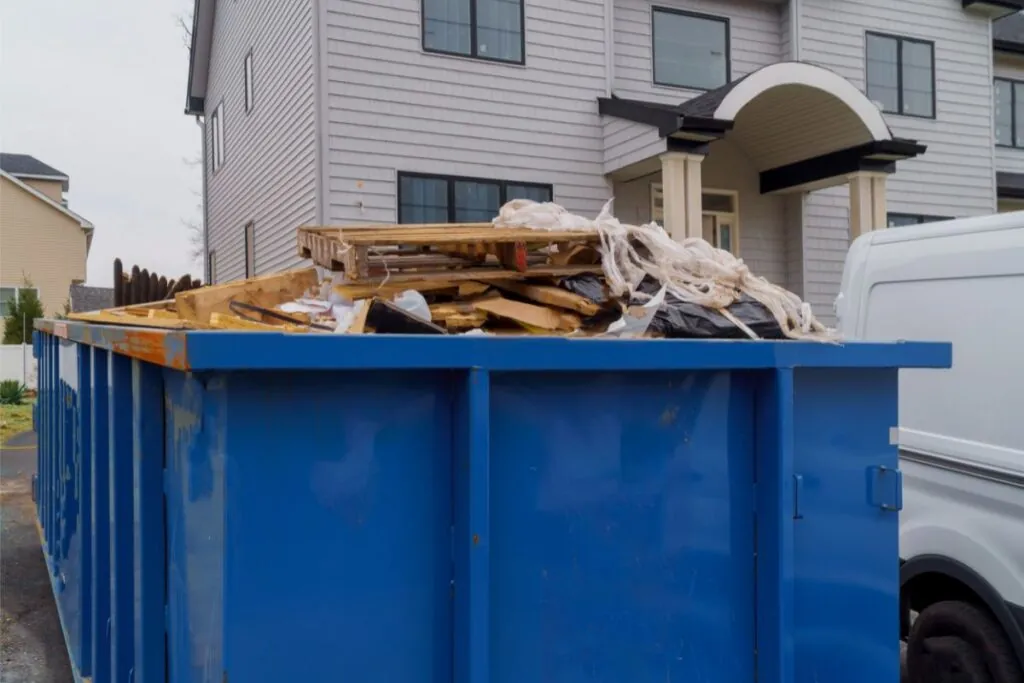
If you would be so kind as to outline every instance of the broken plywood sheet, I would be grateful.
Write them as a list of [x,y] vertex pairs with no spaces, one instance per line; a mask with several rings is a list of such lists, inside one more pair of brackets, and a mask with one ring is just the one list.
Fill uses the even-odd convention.
[[271,309],[283,303],[302,298],[308,290],[319,288],[319,279],[315,268],[308,268],[231,283],[182,292],[175,296],[175,305],[179,315],[182,319],[204,323],[208,323],[213,313],[231,314],[230,303],[236,301]]
[[574,314],[532,304],[514,301],[500,297],[494,297],[474,302],[474,307],[495,316],[506,319],[534,328],[547,331],[571,331],[577,329],[581,326],[581,319]]

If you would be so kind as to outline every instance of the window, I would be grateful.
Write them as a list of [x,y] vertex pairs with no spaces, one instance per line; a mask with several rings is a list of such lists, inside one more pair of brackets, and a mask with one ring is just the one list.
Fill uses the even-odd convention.
[[245,277],[247,278],[255,276],[255,229],[254,222],[249,221],[244,228],[245,269]]
[[8,315],[12,307],[16,305],[20,294],[30,289],[36,292],[38,298],[38,290],[34,288],[8,287],[0,287],[0,318],[5,317]]
[[251,49],[247,54],[244,60],[244,98],[245,112],[249,113],[252,108],[254,100],[253,81],[253,54]]
[[207,263],[208,271],[208,284],[216,284],[216,250],[210,250],[207,257],[208,265]]
[[935,118],[934,44],[927,41],[870,33],[866,34],[867,97],[878,104],[884,112],[917,117]]
[[503,204],[512,199],[528,199],[540,202],[552,201],[552,185],[442,176],[431,176],[408,173],[399,173],[398,204],[398,219],[400,223],[486,222],[494,218]]
[[725,85],[730,80],[729,39],[729,23],[727,19],[700,15],[673,9],[652,8],[653,61],[654,83],[660,85],[709,90]]
[[216,107],[210,119],[210,123],[212,140],[212,153],[211,155],[213,171],[216,172],[222,166],[224,158],[223,117],[223,102]]
[[517,63],[524,63],[524,0],[422,0],[422,38],[424,51],[467,56],[490,60]]
[[896,213],[887,213],[887,224],[889,228],[909,226],[947,220],[951,220],[951,217]]
[[1024,82],[1014,81],[1006,79],[994,79],[994,103],[995,137],[996,145],[1000,146],[1024,148]]
[[[701,196],[702,206],[702,237],[714,247],[730,252],[739,255],[738,191],[705,189]],[[663,185],[659,183],[651,183],[651,220],[663,225],[664,217],[664,204]]]

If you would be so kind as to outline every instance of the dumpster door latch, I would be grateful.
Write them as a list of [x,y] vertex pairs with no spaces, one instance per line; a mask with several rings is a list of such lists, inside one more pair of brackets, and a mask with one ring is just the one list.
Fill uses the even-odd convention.
[[903,489],[902,473],[899,469],[882,466],[877,466],[868,469],[868,488],[870,503],[886,511],[900,511],[903,507],[902,493]]

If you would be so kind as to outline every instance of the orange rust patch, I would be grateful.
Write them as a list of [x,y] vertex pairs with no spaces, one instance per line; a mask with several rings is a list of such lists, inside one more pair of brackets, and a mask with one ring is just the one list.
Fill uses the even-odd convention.
[[135,358],[163,366],[183,370],[187,369],[185,365],[184,340],[176,340],[180,349],[173,353],[169,349],[170,338],[166,332],[140,329],[142,330],[125,330],[123,340],[115,341],[112,345],[113,351]]
[[474,534],[472,538],[472,541],[474,546],[479,545],[480,539],[479,535],[478,534]]

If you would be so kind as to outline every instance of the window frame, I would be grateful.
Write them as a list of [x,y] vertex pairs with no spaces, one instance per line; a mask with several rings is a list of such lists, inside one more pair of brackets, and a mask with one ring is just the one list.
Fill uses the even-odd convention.
[[426,0],[420,0],[421,48],[424,53],[465,58],[503,64],[526,66],[526,24],[525,7],[527,0],[518,0],[520,12],[520,60],[512,60],[480,55],[478,51],[477,0],[469,0],[470,18],[470,53],[466,53],[435,48],[428,48],[426,44]]
[[[910,227],[916,225],[922,225],[930,223],[944,221],[953,219],[955,217],[924,214],[919,214],[900,212],[887,212],[886,217],[886,229],[895,229],[903,227]],[[915,219],[915,223],[893,226],[889,226],[890,220],[894,217],[910,219]]]
[[[1001,77],[993,77],[993,140],[996,147],[1008,149],[1024,149],[1024,144],[1017,145],[1017,131],[1016,112],[1018,105],[1016,94],[1017,86],[1024,88],[1024,80]],[[1011,101],[1011,145],[999,143],[996,135],[995,110],[995,86],[996,82],[1002,82],[1010,85]]]
[[[20,292],[24,290],[34,290],[37,296],[42,304],[39,288],[35,286],[15,285],[0,285],[0,290],[6,289],[10,289],[14,290],[14,296],[11,302],[16,305],[20,296]],[[0,314],[0,318],[6,317],[8,312],[3,310]]]
[[[731,22],[730,18],[659,5],[651,5],[650,32],[650,38],[651,56],[650,60],[652,84],[661,87],[706,92],[726,85],[732,82],[731,70],[732,66],[731,55]],[[655,66],[656,61],[655,50],[655,17],[659,12],[692,18],[715,21],[723,23],[725,27],[725,61],[726,71],[724,83],[714,88],[707,88],[690,85],[681,85],[658,81]]]
[[[728,212],[702,209],[701,214],[730,219],[732,231],[730,237],[730,247],[729,252],[738,258],[740,258],[741,226],[739,194],[738,190],[705,187],[701,189],[701,195],[727,196],[731,199],[732,211]],[[650,182],[650,210],[649,221],[659,223],[664,229],[664,191],[662,182]],[[659,194],[662,202],[660,221],[656,216],[658,210],[657,201]]]
[[207,256],[207,265],[208,275],[207,273],[208,285],[216,284],[216,249],[209,249]]
[[256,245],[255,222],[251,219],[243,226],[243,244],[244,250],[243,255],[244,259],[245,277],[247,279],[255,276],[256,268]]
[[224,165],[224,157],[223,108],[224,104],[222,100],[214,109],[210,117],[211,135],[211,165],[213,173],[217,173]]
[[[880,108],[882,113],[928,120],[937,120],[937,90],[935,41],[874,31],[866,31],[864,43],[864,72],[865,94],[867,95],[870,89],[868,78],[868,63],[869,59],[868,46],[868,36],[896,41],[897,48],[896,59],[897,81],[896,87],[898,96],[897,105],[898,112]],[[905,112],[904,98],[903,56],[903,43],[912,43],[929,46],[931,57],[931,115],[925,115]]]
[[396,195],[396,215],[398,224],[405,224],[402,214],[402,179],[407,178],[416,178],[446,182],[447,223],[456,223],[455,216],[455,182],[460,181],[499,185],[499,208],[508,201],[507,195],[508,185],[527,187],[548,190],[552,202],[554,198],[554,185],[550,184],[510,180],[503,180],[474,177],[399,171],[396,177],[397,188]]
[[243,89],[244,109],[246,114],[250,114],[254,106],[254,99],[255,95],[254,82],[253,49],[251,47],[243,59]]

